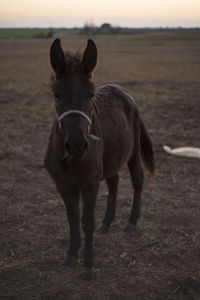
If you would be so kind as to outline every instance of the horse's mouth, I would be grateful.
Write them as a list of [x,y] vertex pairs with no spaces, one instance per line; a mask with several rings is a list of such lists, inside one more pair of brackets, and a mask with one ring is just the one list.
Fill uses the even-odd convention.
[[62,158],[64,160],[69,158],[76,159],[76,160],[81,158],[83,156],[84,152],[82,153],[78,152],[80,153],[69,153],[66,149],[65,152]]

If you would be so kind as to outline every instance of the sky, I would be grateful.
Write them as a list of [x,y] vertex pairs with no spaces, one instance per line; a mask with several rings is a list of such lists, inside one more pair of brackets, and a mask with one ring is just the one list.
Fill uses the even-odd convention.
[[0,27],[81,27],[88,23],[93,23],[98,26],[104,23],[109,23],[115,26],[140,27],[175,27],[179,26],[184,27],[200,27],[200,0],[81,0],[0,0]]

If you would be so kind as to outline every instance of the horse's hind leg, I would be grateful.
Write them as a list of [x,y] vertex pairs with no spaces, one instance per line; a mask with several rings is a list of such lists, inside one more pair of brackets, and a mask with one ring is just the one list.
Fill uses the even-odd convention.
[[108,232],[109,228],[111,224],[114,220],[115,219],[116,205],[117,190],[118,186],[119,176],[117,175],[113,177],[106,180],[107,185],[108,189],[108,193],[107,206],[105,216],[102,223],[103,223],[98,230],[100,232],[104,233]]
[[128,163],[128,167],[130,172],[132,184],[134,188],[134,194],[132,208],[129,220],[129,222],[125,228],[125,231],[131,231],[137,223],[137,222],[140,217],[141,200],[141,196],[143,184],[143,179],[144,175],[143,170],[141,164],[141,159],[139,155],[135,154],[130,160]]

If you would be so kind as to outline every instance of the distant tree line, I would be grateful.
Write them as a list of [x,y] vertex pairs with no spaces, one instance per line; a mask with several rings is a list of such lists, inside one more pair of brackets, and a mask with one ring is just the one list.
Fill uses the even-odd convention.
[[40,31],[34,35],[33,34],[33,38],[42,38],[40,39],[52,38],[54,35],[54,30],[53,28],[49,28],[46,32],[46,30],[42,30]]
[[36,38],[45,39],[52,38],[55,36],[53,35],[62,34],[79,34],[88,36],[95,35],[118,35],[120,34],[125,35],[138,34],[147,33],[154,32],[152,33],[159,32],[200,32],[200,28],[199,27],[195,28],[188,28],[178,27],[174,28],[166,27],[157,27],[153,28],[149,27],[139,28],[131,28],[127,27],[113,26],[109,23],[104,23],[100,26],[99,27],[92,23],[87,23],[81,28],[73,28],[69,29],[65,28],[48,28],[40,29],[31,37]]
[[152,32],[190,32],[199,31],[200,29],[200,28],[188,28],[178,27],[174,28],[168,27],[157,27],[153,28],[149,27],[139,28],[119,27],[120,26],[115,27],[108,23],[103,24],[99,27],[96,26],[92,23],[86,23],[82,29],[80,29],[80,34],[86,35],[97,34],[137,34]]
[[119,34],[120,32],[120,27],[113,27],[111,24],[107,23],[102,24],[100,27],[98,27],[91,23],[91,24],[86,23],[82,29],[81,28],[80,34],[88,35],[93,34]]

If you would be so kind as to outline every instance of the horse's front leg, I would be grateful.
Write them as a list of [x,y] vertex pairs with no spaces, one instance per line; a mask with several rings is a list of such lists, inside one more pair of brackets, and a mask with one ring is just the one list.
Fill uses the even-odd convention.
[[82,225],[84,233],[85,238],[84,253],[84,267],[86,268],[85,279],[88,280],[93,279],[92,266],[93,268],[94,262],[93,240],[93,235],[95,227],[95,220],[94,213],[96,202],[97,195],[98,191],[99,183],[97,183],[92,185],[85,187],[83,191],[82,190],[83,204],[83,208]]
[[75,190],[67,190],[61,186],[57,186],[58,189],[65,203],[68,220],[69,225],[70,229],[70,240],[69,247],[67,253],[67,258],[66,258],[64,263],[65,265],[69,265],[76,261],[78,257],[78,251],[81,246],[80,229],[80,223],[79,202],[79,191]]

